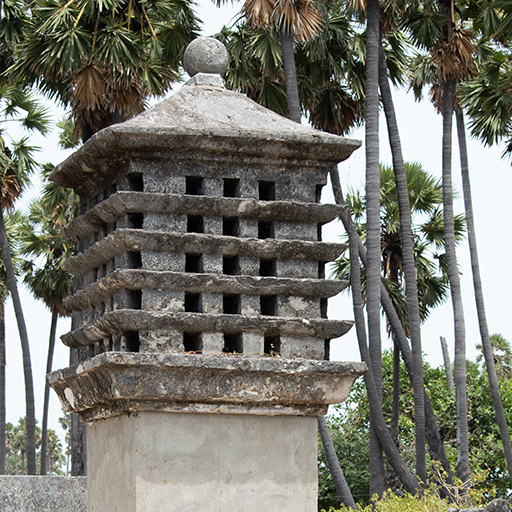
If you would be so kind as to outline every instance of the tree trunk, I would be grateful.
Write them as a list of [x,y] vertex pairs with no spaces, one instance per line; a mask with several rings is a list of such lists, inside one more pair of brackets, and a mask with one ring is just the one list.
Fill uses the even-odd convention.
[[479,264],[476,236],[474,221],[469,169],[463,111],[457,109],[456,116],[461,164],[461,169],[466,221],[470,254],[476,305],[483,351],[492,399],[501,438],[510,479],[512,480],[512,450],[509,431],[500,393],[492,346],[489,335]]
[[[79,420],[78,414],[71,412],[70,438],[71,450],[71,476],[82,476],[86,475],[86,425]],[[70,366],[73,366],[79,362],[76,349],[70,349]],[[76,329],[75,316],[72,316],[72,330]]]
[[342,504],[351,509],[356,509],[356,505],[343,473],[341,470],[332,439],[329,431],[327,422],[324,416],[318,416],[317,419],[319,431],[331,476],[336,489],[339,500]]
[[285,75],[288,108],[289,118],[297,123],[301,123],[301,113],[300,104],[296,74],[296,68],[295,63],[293,42],[290,34],[288,34],[282,27],[279,32],[282,52],[283,64]]
[[[452,474],[450,465],[448,461],[444,447],[444,443],[429,399],[425,391],[425,399],[426,437],[429,447],[429,451],[431,458],[440,462],[447,475],[446,480],[448,484],[452,484]],[[411,384],[413,379],[413,366],[412,353],[399,318],[395,310],[383,284],[381,290],[381,299],[382,305],[395,340],[398,343]],[[339,174],[337,169],[331,169],[330,176],[335,202],[346,207],[341,216],[341,219],[348,234],[352,222],[350,216],[350,212],[344,200],[340,183]],[[357,233],[358,243],[359,256],[363,264],[366,265],[366,250]]]
[[[367,250],[368,258],[366,270],[367,288],[367,297],[366,306],[368,319],[369,353],[372,365],[370,369],[373,373],[376,389],[376,398],[380,407],[382,399],[382,370],[380,324],[381,245],[380,222],[380,179],[379,156],[379,101],[378,88],[379,44],[380,35],[379,20],[379,5],[378,0],[368,0],[366,12],[367,16],[366,41],[366,89],[365,112],[365,145],[366,167],[366,192]],[[382,455],[382,449],[379,445],[378,437],[371,426],[375,423],[370,415],[370,469],[371,495],[376,494],[381,495],[384,490],[384,475]]]
[[442,349],[443,357],[444,362],[447,385],[449,389],[454,389],[453,375],[451,363],[447,343],[445,337],[441,336],[440,339]]
[[35,408],[33,383],[29,344],[27,332],[20,300],[9,247],[6,232],[4,220],[2,211],[0,215],[0,245],[6,273],[6,277],[8,286],[12,299],[19,332],[22,350],[25,387],[26,411],[26,442],[27,464],[27,473],[30,475],[36,475],[35,434]]
[[52,312],[51,326],[49,340],[49,344],[45,377],[45,379],[43,413],[41,441],[40,474],[45,476],[47,472],[47,439],[48,421],[49,395],[50,388],[46,376],[52,371],[52,366],[55,343],[57,322],[58,318],[57,313]]
[[416,465],[416,475],[422,482],[426,482],[425,424],[423,369],[421,337],[421,325],[413,243],[411,212],[408,187],[399,133],[391,91],[389,84],[384,50],[381,43],[379,49],[380,53],[379,72],[379,84],[387,122],[389,140],[392,154],[400,222],[400,234],[402,254],[402,261],[405,275],[406,291],[406,299],[413,359],[413,379],[415,430]]
[[[364,376],[367,392],[371,418],[374,426],[374,430],[378,437],[380,444],[395,472],[407,491],[413,493],[417,490],[417,482],[415,478],[410,472],[400,455],[391,437],[382,413],[381,400],[378,392],[373,372],[369,370]],[[367,344],[366,330],[363,309],[358,248],[359,237],[353,223],[349,221],[347,228],[349,236],[350,270],[353,303],[357,337],[362,360],[366,363],[369,369],[372,363]]]
[[466,369],[465,326],[459,275],[455,247],[453,197],[451,165],[452,151],[452,125],[455,84],[453,80],[449,80],[443,83],[443,101],[442,114],[443,118],[442,159],[443,194],[444,232],[446,257],[451,294],[454,319],[455,347],[454,375],[456,394],[457,424],[457,475],[464,483],[470,479],[469,466],[469,441],[467,411]]
[[6,474],[6,469],[5,465],[6,459],[6,405],[5,401],[6,397],[5,379],[6,361],[5,330],[5,303],[3,299],[0,303],[0,475]]

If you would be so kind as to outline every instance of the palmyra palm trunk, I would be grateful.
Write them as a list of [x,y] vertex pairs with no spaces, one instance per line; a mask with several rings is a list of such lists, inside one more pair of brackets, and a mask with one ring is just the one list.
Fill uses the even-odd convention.
[[443,85],[443,105],[442,110],[443,122],[442,155],[443,203],[445,248],[454,319],[455,349],[454,374],[456,397],[457,421],[457,476],[464,482],[470,481],[469,464],[469,440],[467,410],[466,369],[465,326],[460,282],[455,247],[453,197],[451,164],[452,152],[452,126],[455,84],[453,80],[446,80]]
[[[381,402],[374,375],[371,370],[364,375],[370,410],[370,415],[374,430],[386,455],[396,474],[408,492],[414,493],[417,489],[417,481],[406,466],[395,445],[387,427],[382,411]],[[362,298],[360,268],[358,252],[358,244],[360,240],[354,225],[349,219],[347,224],[349,239],[350,272],[352,295],[357,337],[362,360],[371,368],[372,363],[368,348]]]
[[286,83],[287,99],[289,118],[299,124],[301,120],[300,101],[298,91],[298,85],[296,75],[296,68],[295,63],[293,42],[290,34],[286,32],[284,28],[281,28],[279,32],[280,38],[284,70]]
[[356,505],[350,490],[340,466],[338,460],[325,416],[318,416],[317,418],[318,428],[322,442],[323,447],[330,473],[334,483],[338,497],[342,504],[351,509],[356,509]]
[[3,209],[0,213],[0,245],[6,273],[8,288],[12,298],[21,343],[25,386],[26,410],[26,438],[27,472],[30,475],[36,475],[35,436],[35,409],[33,383],[29,344],[26,326],[21,305],[8,242],[7,237],[3,213]]
[[6,358],[5,335],[5,303],[3,299],[0,303],[0,475],[5,474],[6,450],[6,398],[5,391],[6,393],[5,380]]
[[[367,281],[367,298],[366,305],[368,321],[369,347],[369,353],[372,365],[371,370],[375,379],[376,393],[375,398],[380,409],[382,398],[382,355],[380,324],[381,245],[380,222],[380,179],[379,156],[379,114],[378,71],[380,30],[379,23],[379,0],[368,0],[366,12],[367,16],[366,39],[366,89],[365,112],[365,145],[366,167],[366,194],[367,250],[368,256],[366,277]],[[370,488],[371,495],[376,494],[381,495],[384,490],[384,473],[382,457],[382,449],[379,445],[378,437],[372,427],[374,420],[370,414]]]
[[[425,390],[424,392],[426,437],[429,447],[429,451],[431,458],[440,462],[447,476],[446,480],[448,484],[452,484],[452,477],[451,468],[446,455],[444,444],[431,403]],[[400,349],[410,381],[413,382],[413,359],[408,340],[403,329],[403,327],[383,284],[381,290],[381,303],[394,337]],[[336,203],[341,205],[346,206],[342,193],[339,176],[337,169],[332,169],[330,175],[334,198]],[[347,233],[352,222],[350,216],[350,212],[347,206],[341,216],[341,219]],[[359,257],[364,265],[366,266],[367,257],[365,248],[356,232],[358,239],[358,245]]]
[[52,315],[50,331],[48,352],[47,357],[47,363],[45,377],[44,395],[43,414],[42,423],[41,446],[40,475],[47,475],[47,441],[48,419],[48,415],[50,391],[48,382],[46,376],[51,372],[53,359],[56,335],[56,331],[58,316],[56,312],[52,312]]
[[400,237],[402,252],[402,261],[405,275],[406,291],[406,299],[413,359],[413,380],[414,402],[416,464],[416,475],[422,482],[426,482],[425,422],[423,367],[421,343],[421,328],[415,260],[414,256],[411,213],[409,195],[401,144],[390,85],[388,80],[385,56],[381,41],[380,47],[379,76],[379,84],[387,122],[389,140],[392,154],[400,221]]
[[493,404],[505,455],[509,476],[512,482],[512,450],[509,431],[500,393],[492,346],[489,335],[480,271],[475,228],[474,221],[467,149],[463,112],[457,109],[456,116],[458,139],[459,143],[465,212],[474,288],[475,298],[483,351]]

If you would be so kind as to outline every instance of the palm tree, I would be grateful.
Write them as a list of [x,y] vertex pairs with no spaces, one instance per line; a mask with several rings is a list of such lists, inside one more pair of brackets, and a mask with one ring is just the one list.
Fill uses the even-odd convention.
[[[502,335],[498,333],[496,333],[489,336],[490,341],[492,346],[492,350],[494,362],[498,379],[507,379],[512,377],[512,348],[509,341]],[[478,355],[476,359],[477,363],[481,363],[483,358],[485,361],[485,357],[483,354],[483,348],[482,344],[477,344],[475,349],[482,351],[482,353]]]
[[[32,156],[33,148],[27,145],[27,138],[9,145],[3,136],[4,131],[0,137],[0,202],[1,206],[0,223],[0,246],[5,269],[8,288],[13,302],[22,347],[26,397],[27,467],[28,474],[35,474],[36,470],[35,445],[35,411],[33,385],[29,343],[22,309],[17,287],[16,278],[9,246],[4,216],[4,212],[12,210],[15,200],[20,196],[27,181],[36,164]],[[38,105],[27,90],[11,85],[6,85],[0,89],[0,97],[2,101],[2,121],[14,120],[19,122],[28,129],[37,130],[44,134],[47,130],[47,119],[45,110]]]
[[144,108],[147,95],[163,95],[180,76],[179,65],[186,45],[197,36],[198,26],[192,3],[188,0],[157,0],[150,2],[139,0],[80,0],[72,2],[64,0],[45,0],[27,3],[31,14],[25,20],[25,37],[15,46],[17,58],[9,73],[29,85],[37,85],[47,94],[72,107],[72,116],[77,122],[76,126],[84,141],[100,129],[140,112]]
[[[51,373],[57,323],[59,316],[69,316],[70,312],[62,304],[64,298],[72,293],[72,276],[63,268],[68,257],[74,253],[74,245],[63,233],[63,229],[70,219],[76,217],[78,202],[77,197],[71,190],[63,188],[52,182],[46,182],[43,190],[42,197],[31,204],[28,220],[31,227],[24,232],[22,253],[31,257],[31,261],[27,261],[24,266],[25,281],[35,297],[43,300],[52,313],[46,374]],[[47,466],[47,445],[48,423],[49,386],[45,377],[42,427],[41,458],[40,471],[42,475],[46,474]],[[46,179],[54,167],[48,164],[43,170],[42,178]],[[40,266],[35,263],[42,260]]]

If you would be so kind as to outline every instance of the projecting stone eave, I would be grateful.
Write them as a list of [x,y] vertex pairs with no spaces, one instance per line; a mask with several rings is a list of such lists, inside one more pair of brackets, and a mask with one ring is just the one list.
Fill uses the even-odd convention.
[[187,158],[191,150],[196,158],[227,159],[231,161],[265,163],[302,169],[313,168],[323,168],[328,169],[347,158],[361,145],[360,141],[325,133],[291,121],[259,105],[242,94],[227,90],[214,80],[215,75],[205,75],[206,83],[193,79],[188,82],[174,95],[128,121],[105,128],[96,134],[72,155],[56,168],[50,178],[63,186],[73,188],[83,195],[89,195],[98,190],[98,173],[105,184],[113,181],[125,171],[130,160],[143,157],[147,154],[163,158]]

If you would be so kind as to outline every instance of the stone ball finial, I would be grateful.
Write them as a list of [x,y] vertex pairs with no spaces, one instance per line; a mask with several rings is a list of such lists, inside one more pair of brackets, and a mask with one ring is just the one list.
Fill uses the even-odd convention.
[[199,37],[190,43],[187,47],[184,53],[184,68],[191,78],[198,73],[203,73],[223,75],[226,71],[228,66],[228,54],[224,45],[217,39],[210,37]]

